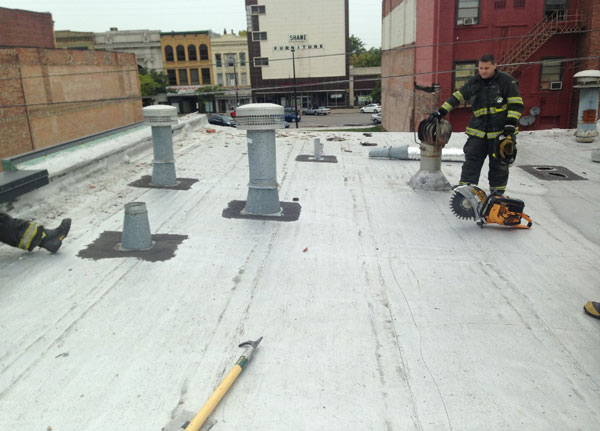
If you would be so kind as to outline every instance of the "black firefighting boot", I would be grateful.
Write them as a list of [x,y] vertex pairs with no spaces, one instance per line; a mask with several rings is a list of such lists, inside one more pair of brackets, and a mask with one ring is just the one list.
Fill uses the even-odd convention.
[[584,305],[584,309],[585,313],[595,318],[600,319],[600,303],[591,301],[589,301]]
[[39,246],[46,249],[52,253],[56,253],[61,246],[63,240],[67,235],[70,229],[71,223],[71,219],[67,218],[62,220],[61,224],[57,228],[53,229],[44,229],[41,242],[40,242]]

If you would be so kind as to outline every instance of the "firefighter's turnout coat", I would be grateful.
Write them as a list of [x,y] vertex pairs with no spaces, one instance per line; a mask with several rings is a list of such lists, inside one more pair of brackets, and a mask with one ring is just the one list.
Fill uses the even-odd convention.
[[511,124],[516,127],[524,109],[523,101],[520,95],[517,81],[508,74],[497,70],[491,78],[483,79],[480,75],[476,75],[468,80],[466,84],[459,90],[455,91],[441,107],[439,112],[446,114],[465,102],[469,103],[472,108],[473,115],[466,129],[466,134],[480,138],[494,139],[501,134],[506,124]]

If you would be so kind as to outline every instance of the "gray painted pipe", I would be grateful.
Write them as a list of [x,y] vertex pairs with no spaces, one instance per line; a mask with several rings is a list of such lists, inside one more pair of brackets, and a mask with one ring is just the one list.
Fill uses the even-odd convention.
[[[369,158],[383,158],[405,160],[421,160],[421,152],[419,147],[412,147],[408,145],[403,145],[405,146],[394,147],[374,148],[369,151]],[[464,153],[461,149],[445,148],[442,151],[441,161],[456,162],[465,162]]]
[[125,211],[122,238],[120,249],[123,251],[134,250],[147,250],[153,247],[147,211],[145,202],[130,202],[125,205]]

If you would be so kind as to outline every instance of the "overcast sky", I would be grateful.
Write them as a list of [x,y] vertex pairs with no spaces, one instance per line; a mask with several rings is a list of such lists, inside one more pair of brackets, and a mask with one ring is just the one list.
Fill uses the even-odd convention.
[[[55,30],[89,31],[96,32],[108,31],[112,27],[117,27],[121,30],[146,29],[166,31],[185,31],[210,29],[220,34],[225,29],[237,31],[246,29],[245,0],[29,0],[0,0],[0,7],[14,8],[40,12],[51,12],[55,23]],[[367,47],[381,47],[381,0],[349,0],[350,10],[350,33],[359,37]]]

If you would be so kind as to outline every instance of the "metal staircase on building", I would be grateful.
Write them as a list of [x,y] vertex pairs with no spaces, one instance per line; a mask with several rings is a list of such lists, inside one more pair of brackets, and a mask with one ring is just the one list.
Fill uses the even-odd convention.
[[546,42],[555,34],[577,32],[584,29],[583,20],[583,13],[577,10],[570,14],[565,12],[549,17],[546,16],[529,30],[529,31],[518,43],[511,47],[500,56],[498,63],[502,65],[502,70],[511,74],[522,65],[518,64],[526,61]]

